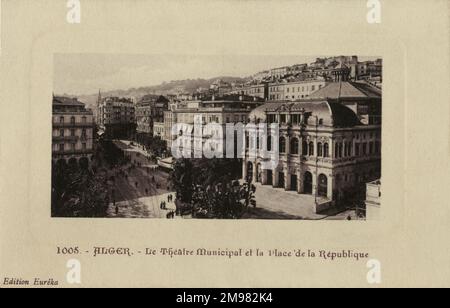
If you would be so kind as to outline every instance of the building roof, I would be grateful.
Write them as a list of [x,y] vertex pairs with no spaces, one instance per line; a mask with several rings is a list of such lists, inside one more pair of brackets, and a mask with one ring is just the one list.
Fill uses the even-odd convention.
[[264,102],[263,98],[253,96],[237,94],[225,94],[221,96],[210,96],[200,99],[204,102],[225,101],[234,102],[238,101],[247,102]]
[[312,125],[316,125],[316,117],[320,121],[320,125],[332,127],[353,127],[361,124],[356,114],[348,107],[342,104],[325,100],[301,100],[303,101],[291,102],[269,102],[256,108],[250,113],[249,118],[252,121],[266,122],[267,118],[267,113],[278,112],[304,113],[307,119],[307,124]]
[[77,106],[84,107],[85,105],[85,104],[77,100],[79,99],[75,98],[60,96],[54,96],[53,99],[53,104],[58,105],[73,106]]
[[381,90],[377,88],[366,83],[358,82],[333,82],[318,90],[310,95],[310,98],[331,98],[335,99],[342,98],[381,98]]

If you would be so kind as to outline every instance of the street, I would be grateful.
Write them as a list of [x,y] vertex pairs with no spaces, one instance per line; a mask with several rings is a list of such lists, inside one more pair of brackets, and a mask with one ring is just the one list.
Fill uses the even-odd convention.
[[[169,213],[175,211],[175,193],[171,191],[169,177],[168,173],[157,169],[157,166],[144,151],[126,141],[114,141],[115,144],[124,151],[126,156],[130,157],[130,162],[122,166],[107,171],[108,185],[109,189],[110,201],[107,213],[107,217],[136,218],[166,218]],[[165,209],[160,209],[162,201],[166,204]],[[169,202],[168,198],[169,194],[173,196],[173,201]]]

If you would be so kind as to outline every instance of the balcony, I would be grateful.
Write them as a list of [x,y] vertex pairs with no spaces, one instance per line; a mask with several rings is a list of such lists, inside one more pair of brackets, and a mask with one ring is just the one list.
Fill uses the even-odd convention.
[[52,126],[55,128],[67,128],[84,127],[89,128],[94,126],[94,123],[92,122],[82,123],[84,122],[73,122],[75,123],[67,122],[62,123],[60,122],[52,122]]
[[54,136],[51,138],[55,141],[77,141],[81,138],[78,136]]

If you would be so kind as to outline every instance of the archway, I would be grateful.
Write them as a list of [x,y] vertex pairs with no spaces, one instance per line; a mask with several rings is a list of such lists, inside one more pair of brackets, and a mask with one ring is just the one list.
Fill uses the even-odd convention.
[[78,166],[78,162],[76,158],[73,157],[69,159],[68,164],[69,168],[74,169],[76,169]]
[[291,191],[296,191],[298,190],[297,175],[295,174],[291,174],[291,180],[290,178],[291,184],[291,188],[290,186]]
[[257,170],[256,176],[257,174],[256,182],[261,183],[262,181],[262,175],[263,169],[262,171],[261,163],[259,163],[257,164],[257,168],[256,172]]
[[303,192],[306,194],[312,194],[313,182],[312,174],[311,173],[307,171],[304,175],[304,187]]
[[285,186],[285,176],[284,172],[279,172],[278,175],[278,187],[280,188],[284,188]]
[[319,196],[323,196],[325,197],[327,196],[328,188],[328,181],[326,175],[322,174],[320,174],[318,178],[318,192]]
[[84,170],[88,169],[89,165],[89,159],[87,157],[84,157],[80,158],[79,162],[80,168],[84,169]]
[[267,185],[273,185],[273,171],[271,170],[267,170]]

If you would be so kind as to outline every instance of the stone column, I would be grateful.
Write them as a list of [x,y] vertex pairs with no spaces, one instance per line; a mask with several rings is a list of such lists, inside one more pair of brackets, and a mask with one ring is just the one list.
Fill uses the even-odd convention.
[[267,185],[267,170],[263,169],[261,172],[261,184],[263,185]]
[[289,191],[291,187],[291,179],[289,171],[289,168],[288,167],[284,169],[285,186],[285,191]]
[[299,171],[301,170],[297,171],[297,191],[300,195],[303,191],[303,180],[301,175],[301,171]]
[[289,158],[288,160],[290,153],[290,147],[291,137],[287,135],[285,137],[285,142],[286,142],[285,146],[286,152],[287,161],[289,161]]
[[329,144],[330,158],[333,159],[335,158],[335,143],[333,139],[330,139]]
[[335,184],[335,177],[333,175],[329,175],[331,176],[328,176],[327,185],[327,198],[331,200],[333,199],[333,192]]
[[318,180],[317,178],[318,176],[316,171],[315,170],[312,174],[312,194],[313,196],[317,194],[318,192]]
[[255,162],[253,165],[252,175],[253,179],[252,182],[255,183],[257,182],[257,165]]
[[248,179],[247,178],[247,163],[245,159],[243,159],[242,172],[243,181],[244,180]]
[[278,177],[278,173],[279,171],[275,168],[272,172],[272,179],[273,177],[272,183],[273,181],[273,187],[278,187],[279,182],[278,179],[279,179]]

